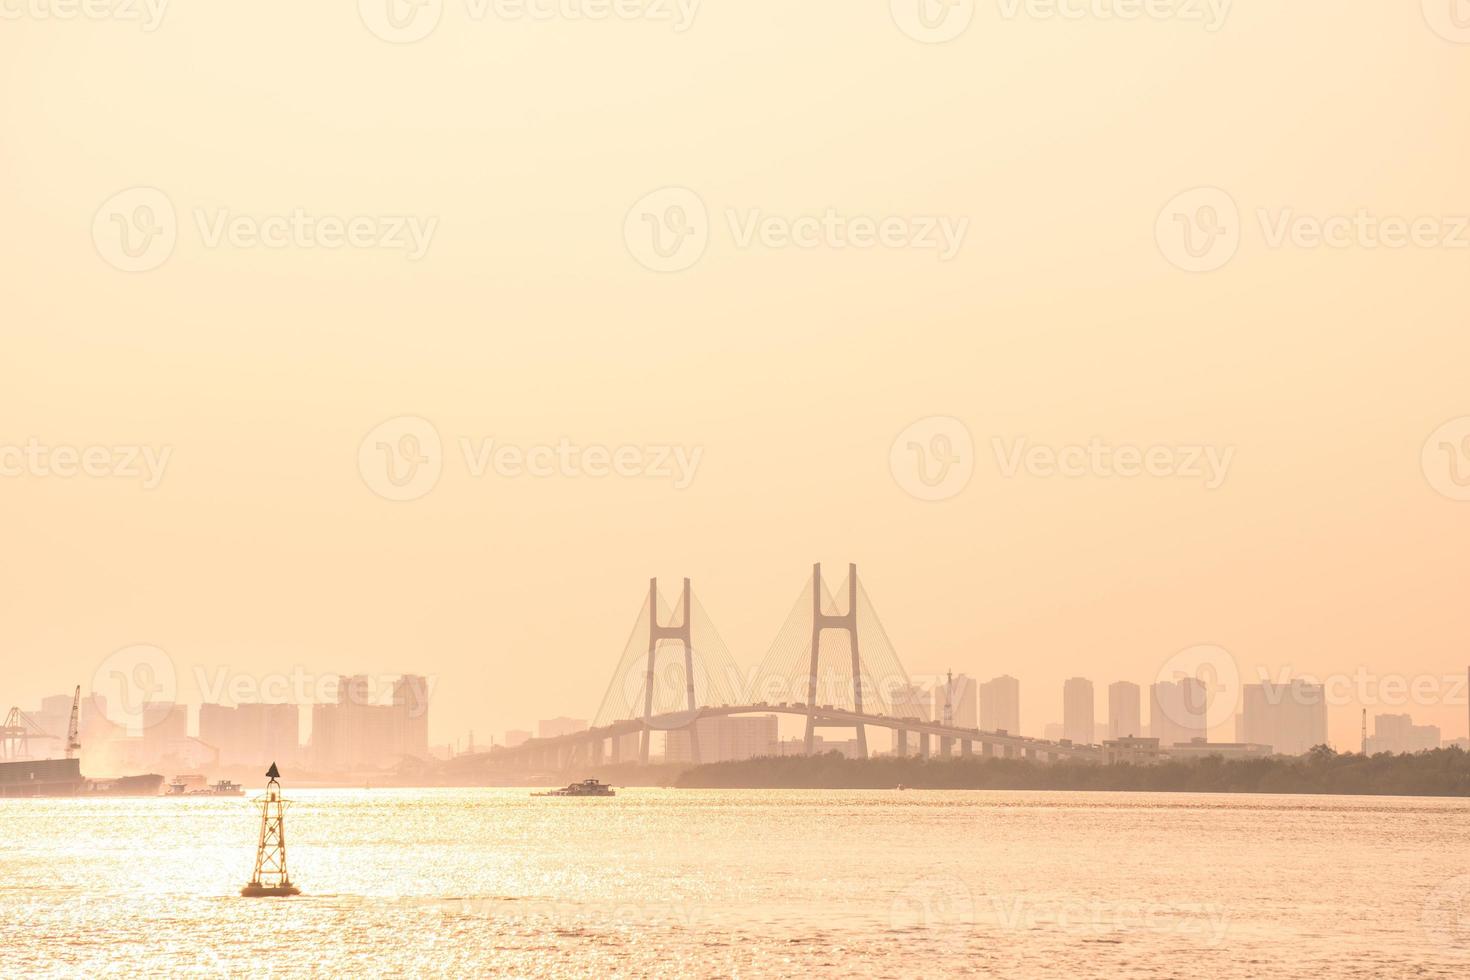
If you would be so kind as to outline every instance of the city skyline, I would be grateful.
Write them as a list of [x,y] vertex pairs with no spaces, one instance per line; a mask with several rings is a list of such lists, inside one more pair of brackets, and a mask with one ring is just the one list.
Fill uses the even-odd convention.
[[[431,745],[429,734],[429,680],[405,674],[392,682],[389,700],[366,675],[338,675],[333,697],[324,703],[201,703],[191,714],[186,704],[168,702],[143,704],[140,730],[107,715],[105,700],[89,697],[84,703],[82,733],[94,759],[106,758],[112,766],[169,758],[179,767],[192,768],[200,750],[217,752],[213,765],[260,765],[266,759],[302,762],[322,772],[388,767],[409,760],[449,759],[477,748],[472,729],[466,749],[458,738]],[[1325,688],[1302,681],[1242,685],[1228,736],[1204,725],[1203,683],[1195,680],[1149,685],[1150,711],[1145,724],[1139,709],[1140,685],[1125,680],[1098,687],[1088,678],[1072,677],[1062,684],[1062,723],[1045,722],[1041,727],[1044,739],[1093,746],[1143,732],[1167,749],[1170,745],[1260,746],[1279,754],[1298,755],[1327,741]],[[951,673],[900,688],[892,700],[893,715],[970,729],[1006,730],[1004,721],[1017,710],[1021,683],[1007,674],[982,682]],[[1470,746],[1470,738],[1442,738],[1439,726],[1416,724],[1411,714],[1375,714],[1375,735],[1366,742],[1371,751],[1411,752],[1451,743]],[[536,721],[535,731],[505,728],[501,747],[514,747],[531,738],[550,739],[588,730],[589,719],[561,716]],[[27,717],[56,740],[71,703],[67,695],[49,696]],[[695,758],[685,734],[679,734],[660,751],[670,761]],[[718,743],[726,738],[722,726],[737,727],[750,719],[734,718],[701,721]],[[916,734],[901,748],[895,731],[891,748],[873,748],[873,754],[911,754],[920,750]],[[773,735],[765,740],[782,752],[777,717],[760,715],[760,725],[771,724]],[[164,747],[194,742],[195,755],[165,752]],[[496,747],[495,728],[477,744],[480,752]],[[1093,714],[1098,694],[1106,696],[1106,714]],[[241,749],[241,732],[252,732],[256,741],[247,749]],[[98,753],[99,740],[114,754]]]

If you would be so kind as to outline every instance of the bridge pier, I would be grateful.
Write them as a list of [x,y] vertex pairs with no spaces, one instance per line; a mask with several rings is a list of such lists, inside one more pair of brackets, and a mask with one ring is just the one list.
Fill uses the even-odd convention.
[[941,736],[939,746],[939,756],[946,759],[950,758],[953,753],[953,738],[949,736]]
[[930,758],[930,735],[927,733],[920,733],[919,738],[919,758],[926,760]]
[[609,738],[610,744],[610,762],[615,765],[621,762],[622,737],[618,735],[614,735]]
[[1012,759],[1017,757],[1017,749],[1015,745],[1008,744],[1003,747],[1003,752],[1004,758]]
[[961,739],[961,756],[965,758],[971,757],[973,753],[973,742],[969,739]]
[[599,738],[594,739],[591,744],[591,763],[594,767],[601,766],[603,761],[604,745],[603,739]]

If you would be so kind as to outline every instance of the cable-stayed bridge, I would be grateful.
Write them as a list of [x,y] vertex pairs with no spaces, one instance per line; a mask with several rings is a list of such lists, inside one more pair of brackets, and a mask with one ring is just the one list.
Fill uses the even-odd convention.
[[957,726],[920,717],[913,686],[852,564],[834,596],[817,564],[761,663],[750,676],[743,673],[685,578],[674,605],[667,604],[653,579],[607,690],[588,730],[492,750],[491,763],[558,771],[580,766],[649,761],[651,737],[656,732],[685,732],[691,759],[700,762],[699,719],[749,714],[797,715],[805,720],[805,752],[813,753],[817,730],[837,728],[855,732],[859,755],[868,756],[867,730],[877,727],[901,734],[893,743],[899,755],[916,739],[918,756],[984,755],[1052,760],[1067,758],[1101,760],[1100,749]]

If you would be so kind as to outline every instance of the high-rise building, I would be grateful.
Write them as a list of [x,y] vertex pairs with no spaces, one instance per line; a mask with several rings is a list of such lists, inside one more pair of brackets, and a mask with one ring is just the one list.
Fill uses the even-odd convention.
[[949,701],[949,716],[954,727],[978,728],[977,687],[975,680],[964,674],[957,674],[936,684],[931,693],[931,703],[928,717],[932,720],[942,722],[945,718],[945,702],[947,696]]
[[204,703],[199,710],[199,740],[218,751],[220,765],[259,767],[271,764],[292,765],[298,760],[300,751],[300,710],[295,704],[272,704],[248,703],[233,707]]
[[[733,761],[778,754],[779,744],[777,725],[777,716],[773,715],[702,718],[696,723],[701,763]],[[688,729],[678,729],[666,732],[665,749],[665,761],[679,763],[693,762]]]
[[1075,677],[1064,681],[1063,700],[1063,737],[1078,745],[1090,745],[1095,734],[1094,725],[1094,689],[1092,681],[1082,677]]
[[1376,715],[1374,719],[1374,735],[1368,739],[1368,755],[1386,752],[1398,754],[1409,753],[1438,749],[1441,744],[1441,732],[1438,726],[1413,724],[1411,716],[1407,714]]
[[1236,736],[1237,742],[1269,745],[1277,755],[1303,755],[1315,746],[1327,742],[1327,712],[1324,686],[1296,679],[1287,684],[1268,682],[1245,685]]
[[404,756],[426,760],[429,754],[428,729],[429,695],[427,678],[415,675],[403,675],[393,685],[393,703],[396,721],[400,727],[401,751]]
[[1109,739],[1141,737],[1144,730],[1141,718],[1141,689],[1139,685],[1128,681],[1119,681],[1109,685],[1108,692],[1109,703],[1107,729]]
[[[103,696],[83,697],[79,705],[79,738],[82,746],[80,756],[84,771],[107,768],[103,760],[107,755],[113,741],[126,737],[126,729],[112,722],[107,716],[107,702]],[[51,738],[37,741],[31,745],[31,755],[40,758],[61,757],[65,751],[65,741],[69,732],[73,693],[42,698],[40,711],[31,713],[32,720]]]
[[394,682],[391,703],[379,703],[367,677],[339,678],[337,702],[313,705],[311,759],[319,770],[346,771],[395,767],[408,758],[427,758],[428,701],[427,682],[421,677],[406,675]]
[[1195,738],[1207,738],[1207,691],[1204,682],[1197,678],[1184,678],[1176,682],[1158,682],[1150,686],[1150,736],[1159,739],[1161,749],[1165,751],[1177,744],[1191,744]]
[[979,685],[979,729],[986,731],[1004,731],[1011,734],[1020,734],[1020,702],[1019,680],[1006,674]]
[[242,764],[242,746],[237,723],[238,709],[213,703],[203,703],[198,710],[199,740],[217,751],[220,764],[226,766]]

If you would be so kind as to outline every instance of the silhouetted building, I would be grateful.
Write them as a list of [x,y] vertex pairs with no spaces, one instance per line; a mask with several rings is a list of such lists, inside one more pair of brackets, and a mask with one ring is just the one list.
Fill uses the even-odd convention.
[[422,676],[414,675],[403,675],[394,683],[393,696],[394,716],[399,729],[395,734],[400,741],[399,749],[404,757],[427,759],[429,755],[428,728],[429,700],[428,679]]
[[1286,684],[1268,682],[1244,685],[1237,737],[1241,742],[1270,745],[1277,755],[1303,755],[1314,746],[1327,743],[1327,719],[1325,691],[1322,685],[1306,683],[1298,679]]
[[940,683],[932,690],[929,718],[942,723],[945,717],[946,691],[949,699],[951,724],[958,727],[978,728],[978,686],[974,679],[964,674],[958,674]]
[[979,685],[979,728],[986,731],[1003,731],[1016,735],[1020,734],[1020,701],[1019,680],[1006,674]]
[[[860,747],[857,739],[827,739],[817,734],[814,738],[813,753],[818,755],[835,752],[848,758],[856,759],[861,758]],[[790,738],[777,743],[776,754],[784,756],[798,756],[805,755],[805,738]]]
[[[107,700],[101,696],[89,697],[83,695],[79,707],[79,735],[82,746],[80,756],[84,772],[97,773],[109,767],[104,761],[113,741],[125,738],[127,733],[123,727],[112,722],[107,716]],[[30,746],[30,756],[40,759],[63,758],[65,753],[65,743],[69,731],[73,694],[63,694],[42,698],[40,711],[30,713],[31,719],[51,738],[35,740]]]
[[1094,725],[1094,686],[1089,679],[1074,677],[1064,682],[1063,697],[1063,737],[1078,745],[1091,745],[1095,734]]
[[[773,715],[735,716],[703,718],[697,722],[700,763],[734,761],[777,754],[778,739],[777,716]],[[688,731],[682,729],[666,732],[665,761],[675,763],[688,763],[694,761]]]
[[295,764],[300,755],[300,708],[293,704],[270,704],[248,703],[233,707],[211,704],[200,705],[199,716],[199,740],[218,751],[220,765],[235,767],[259,767],[275,762],[285,765]]
[[1411,716],[1407,714],[1376,715],[1374,719],[1374,734],[1368,740],[1368,754],[1388,753],[1403,754],[1438,749],[1441,744],[1441,732],[1438,726],[1413,724]]
[[1160,740],[1161,746],[1167,747],[1179,744],[1189,744],[1194,738],[1207,738],[1207,694],[1205,684],[1197,678],[1185,678],[1175,682],[1157,682],[1150,687],[1150,735]]
[[1265,758],[1273,754],[1272,746],[1264,744],[1244,743],[1212,743],[1201,737],[1193,739],[1187,743],[1177,743],[1164,748],[1163,752],[1169,759],[1186,760],[1215,756],[1227,759]]
[[395,767],[408,758],[426,758],[428,717],[427,685],[422,677],[406,675],[393,684],[392,703],[378,704],[368,678],[359,675],[349,678],[339,678],[337,703],[313,705],[311,755],[313,767],[325,771],[346,771]]
[[1119,739],[1140,735],[1143,731],[1141,708],[1141,689],[1139,685],[1128,681],[1117,681],[1108,687],[1108,710],[1107,733],[1110,739]]
[[1110,739],[1103,742],[1104,758],[1105,764],[1153,764],[1162,760],[1158,739],[1149,737],[1124,736],[1116,739]]

